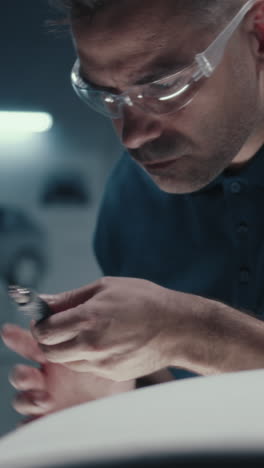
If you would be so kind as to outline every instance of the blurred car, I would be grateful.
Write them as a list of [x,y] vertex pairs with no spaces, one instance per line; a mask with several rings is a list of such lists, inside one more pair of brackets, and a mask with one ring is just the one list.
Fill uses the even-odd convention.
[[61,173],[61,170],[59,174],[54,174],[50,175],[46,184],[44,190],[43,194],[41,198],[41,203],[52,206],[53,205],[66,205],[77,206],[90,204],[92,200],[92,196],[90,192],[86,182],[82,175],[78,173],[68,172]]
[[31,287],[36,288],[46,272],[47,266],[47,237],[43,228],[26,213],[20,209],[10,206],[2,205],[0,208],[0,276],[1,280],[10,284],[18,284],[25,287]]

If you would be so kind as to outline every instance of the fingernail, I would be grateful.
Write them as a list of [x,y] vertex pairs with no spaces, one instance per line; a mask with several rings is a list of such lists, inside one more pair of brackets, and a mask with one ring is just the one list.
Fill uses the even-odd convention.
[[40,392],[39,393],[34,395],[33,399],[34,405],[35,403],[38,407],[39,406],[46,408],[48,406],[50,406],[50,397],[48,393]]
[[48,302],[52,302],[54,300],[54,296],[53,295],[43,294],[39,294],[39,296],[43,301]]
[[4,324],[1,329],[0,331],[2,335],[3,334],[7,335],[11,333],[12,333],[13,329],[13,325],[11,324]]
[[9,330],[9,326],[5,326],[0,330],[0,334],[2,341],[6,344],[8,344],[12,339],[12,331],[11,327]]
[[4,345],[9,346],[9,341],[10,341],[9,337],[4,336],[2,333],[0,335],[1,339],[4,344]]

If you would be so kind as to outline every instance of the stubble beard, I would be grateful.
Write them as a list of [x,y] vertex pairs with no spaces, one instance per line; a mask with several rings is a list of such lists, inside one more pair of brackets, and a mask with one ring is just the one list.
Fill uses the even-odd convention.
[[156,161],[163,161],[179,157],[172,167],[151,173],[147,169],[143,167],[154,182],[162,191],[173,194],[188,194],[196,192],[204,188],[213,181],[229,167],[249,137],[256,125],[256,118],[253,113],[249,113],[245,118],[242,114],[231,134],[230,133],[230,128],[224,128],[220,131],[214,132],[214,138],[211,138],[211,143],[203,153],[193,145],[182,138],[180,145],[174,140],[170,139],[166,141],[160,142],[155,147],[155,142],[139,150],[130,151],[131,156],[141,167],[145,163],[153,163]]

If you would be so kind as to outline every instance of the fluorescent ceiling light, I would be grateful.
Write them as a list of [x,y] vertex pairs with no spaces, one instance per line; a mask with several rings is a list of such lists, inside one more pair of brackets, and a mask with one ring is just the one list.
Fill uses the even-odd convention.
[[24,134],[29,135],[27,134],[41,133],[46,132],[52,128],[53,124],[53,119],[51,115],[47,113],[37,112],[20,112],[4,111],[0,111],[0,135]]

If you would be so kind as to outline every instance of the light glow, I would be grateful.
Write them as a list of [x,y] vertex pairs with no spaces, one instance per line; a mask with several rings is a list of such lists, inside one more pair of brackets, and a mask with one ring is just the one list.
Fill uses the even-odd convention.
[[29,135],[37,133],[41,133],[49,131],[53,125],[53,119],[51,115],[47,113],[39,112],[24,112],[0,111],[0,137],[12,136],[23,135]]
[[187,89],[191,86],[188,84],[186,85],[181,89],[174,93],[168,96],[159,98],[160,101],[164,101],[172,99],[178,97],[186,91],[187,91]]

